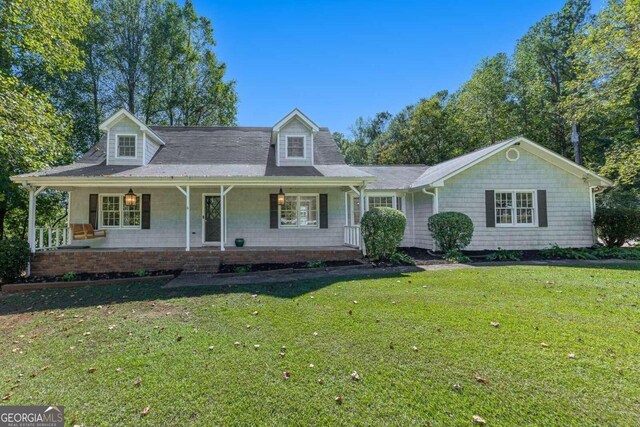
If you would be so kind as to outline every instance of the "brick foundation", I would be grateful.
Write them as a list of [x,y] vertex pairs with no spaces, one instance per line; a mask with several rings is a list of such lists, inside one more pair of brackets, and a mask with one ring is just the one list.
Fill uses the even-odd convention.
[[338,261],[360,259],[361,255],[358,250],[339,247],[334,248],[244,248],[240,249],[232,248],[224,252],[217,250],[200,248],[187,252],[182,249],[93,249],[61,250],[35,253],[31,263],[31,273],[35,276],[59,276],[68,272],[81,273],[131,272],[142,269],[149,271],[182,269],[187,271],[216,272],[220,263],[231,264],[286,263],[313,261]]

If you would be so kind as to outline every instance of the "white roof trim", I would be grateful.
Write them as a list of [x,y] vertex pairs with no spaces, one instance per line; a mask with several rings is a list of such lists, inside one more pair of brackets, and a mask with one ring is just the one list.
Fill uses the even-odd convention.
[[[614,186],[613,182],[605,178],[546,148],[524,137],[520,136],[495,144],[495,148],[484,155],[475,159],[442,177],[439,177],[431,182],[423,183],[418,185],[412,184],[410,188],[431,187],[443,187],[445,181],[494,155],[508,147],[518,144],[525,144],[531,147],[535,150],[539,150],[542,155],[543,160],[547,160],[551,163],[550,158],[561,164],[552,163],[558,166],[577,176],[582,177],[586,175],[598,181],[601,186]],[[416,180],[420,181],[420,177]]]
[[152,130],[131,113],[124,108],[122,108],[113,114],[99,125],[99,130],[103,131],[107,131],[114,125],[124,117],[126,117],[138,126],[142,132],[146,133],[153,139],[161,145],[165,145],[165,142]]
[[301,121],[314,132],[319,132],[319,126],[313,122],[310,118],[303,113],[297,108],[294,108],[291,112],[273,126],[273,132],[279,132],[281,129],[283,127],[294,118],[297,118]]

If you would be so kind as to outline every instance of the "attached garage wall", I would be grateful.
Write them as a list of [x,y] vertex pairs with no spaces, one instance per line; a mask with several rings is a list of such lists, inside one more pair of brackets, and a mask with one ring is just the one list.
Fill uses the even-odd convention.
[[[586,247],[594,243],[591,219],[590,190],[588,186],[581,178],[571,174],[530,153],[522,147],[518,147],[520,154],[519,160],[512,162],[506,159],[503,151],[446,181],[439,193],[440,212],[451,211],[460,211],[470,216],[473,221],[475,229],[472,243],[465,249],[472,250],[495,249],[499,247],[507,249],[543,249],[555,243],[564,247]],[[485,198],[485,190],[546,190],[547,198],[548,227],[486,227]]]

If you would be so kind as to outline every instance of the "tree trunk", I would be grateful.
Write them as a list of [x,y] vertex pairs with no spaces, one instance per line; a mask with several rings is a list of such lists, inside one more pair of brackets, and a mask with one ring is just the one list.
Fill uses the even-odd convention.
[[578,165],[582,165],[583,163],[582,155],[581,150],[581,145],[579,132],[579,126],[577,123],[573,123],[572,127],[571,140],[574,152],[574,160]]
[[4,239],[4,224],[7,211],[6,207],[0,207],[0,240]]

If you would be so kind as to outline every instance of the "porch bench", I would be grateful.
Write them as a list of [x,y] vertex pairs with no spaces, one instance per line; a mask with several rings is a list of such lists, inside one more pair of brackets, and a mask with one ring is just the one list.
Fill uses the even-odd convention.
[[74,240],[84,240],[98,238],[107,238],[106,230],[95,230],[91,224],[71,224],[72,238]]

